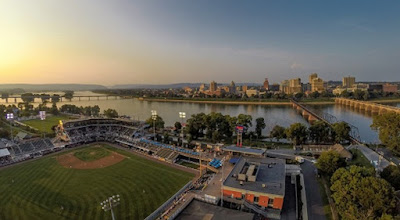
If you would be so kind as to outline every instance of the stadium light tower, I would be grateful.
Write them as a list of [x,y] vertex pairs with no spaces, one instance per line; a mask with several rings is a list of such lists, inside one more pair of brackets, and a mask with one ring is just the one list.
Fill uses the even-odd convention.
[[110,211],[111,211],[112,219],[113,220],[115,220],[114,212],[113,211],[113,207],[117,207],[115,206],[119,205],[120,200],[119,195],[114,195],[112,196],[111,196],[102,202],[100,204],[102,208],[105,212]]
[[[10,121],[11,136],[11,140],[13,144],[14,142],[13,135],[12,122],[14,119],[14,114],[12,113],[7,113],[6,115],[6,119],[9,121]],[[6,113],[6,109],[5,112]]]
[[179,112],[179,116],[181,119],[181,130],[182,144],[182,148],[183,146],[183,137],[184,139],[183,130],[183,121],[186,117],[186,113],[184,112]]
[[154,141],[156,141],[156,122],[158,115],[157,116],[157,111],[155,110],[151,110],[152,117],[153,121],[153,125],[154,137]]

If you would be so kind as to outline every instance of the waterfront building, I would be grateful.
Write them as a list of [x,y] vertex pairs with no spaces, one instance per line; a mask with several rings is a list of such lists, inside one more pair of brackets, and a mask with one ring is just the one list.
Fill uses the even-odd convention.
[[248,86],[246,85],[242,85],[242,89],[240,89],[244,92],[246,92],[248,90]]
[[250,97],[254,96],[259,95],[259,91],[255,89],[247,89],[246,92],[245,92],[248,97]]
[[353,86],[355,83],[355,77],[347,76],[349,77],[343,77],[342,82],[342,86],[345,88],[349,88],[353,87]]
[[245,206],[250,209],[255,209],[262,212],[266,212],[267,218],[279,219],[283,205],[285,194],[285,187],[286,167],[285,160],[281,159],[269,158],[241,157],[231,172],[224,181],[222,186],[224,203],[227,202]]
[[200,92],[204,92],[206,89],[206,85],[205,84],[201,84],[199,90]]
[[269,89],[269,83],[268,78],[265,78],[265,80],[263,84],[263,88],[268,91]]
[[217,83],[214,81],[213,80],[210,84],[210,89],[209,89],[211,93],[214,93],[217,89]]
[[325,91],[324,81],[320,78],[319,78],[317,73],[313,73],[309,76],[309,80],[311,85],[311,92],[321,92]]
[[310,73],[309,79],[309,83],[312,84],[312,81],[316,78],[318,78],[318,74],[316,73],[312,73],[311,75]]
[[289,82],[289,93],[294,94],[302,92],[301,78],[300,80],[300,78],[296,78],[294,79],[290,79]]
[[280,92],[287,94],[289,94],[289,80],[285,80],[281,82],[279,90],[280,90]]
[[237,93],[236,92],[236,86],[234,81],[232,81],[230,85],[230,92],[233,94]]
[[280,89],[280,85],[278,84],[273,84],[269,86],[269,90],[272,91],[279,91]]
[[391,84],[387,83],[383,85],[383,92],[392,93],[398,92],[399,88],[397,84]]

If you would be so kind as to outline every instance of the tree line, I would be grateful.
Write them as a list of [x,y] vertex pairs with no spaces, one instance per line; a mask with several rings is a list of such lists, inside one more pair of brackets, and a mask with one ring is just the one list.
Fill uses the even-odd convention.
[[320,144],[342,143],[345,142],[350,141],[350,133],[351,129],[349,125],[345,122],[338,122],[330,125],[322,121],[316,121],[308,127],[301,123],[295,123],[291,125],[287,128],[277,125],[271,130],[270,135],[271,138],[275,138],[279,141],[281,139],[287,139],[291,140],[294,145],[299,145],[307,143]]

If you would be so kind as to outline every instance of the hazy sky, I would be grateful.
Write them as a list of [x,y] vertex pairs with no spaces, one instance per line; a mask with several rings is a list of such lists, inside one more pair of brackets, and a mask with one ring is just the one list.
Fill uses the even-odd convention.
[[268,76],[273,83],[288,78],[300,77],[305,81],[309,73],[316,72],[325,80],[339,80],[346,75],[354,75],[359,80],[379,81],[384,80],[400,80],[400,1],[337,0],[333,1],[276,1],[190,0],[146,0],[140,1],[95,0],[0,0],[0,83],[92,83],[109,85],[118,84],[143,83],[207,82],[214,80],[221,82],[261,82]]

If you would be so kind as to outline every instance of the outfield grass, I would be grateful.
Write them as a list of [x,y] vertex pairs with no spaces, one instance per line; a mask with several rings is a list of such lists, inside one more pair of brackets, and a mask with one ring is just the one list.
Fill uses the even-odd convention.
[[52,116],[46,117],[46,119],[45,120],[35,119],[31,120],[23,121],[23,123],[28,125],[37,129],[42,133],[44,132],[50,134],[55,132],[51,129],[54,125],[58,125],[60,120],[66,120],[70,118],[67,116],[59,115],[57,116]]
[[74,156],[83,161],[88,161],[88,162],[97,160],[104,157],[108,156],[112,153],[110,151],[103,147],[96,146],[92,146],[76,151],[74,154]]
[[111,219],[110,212],[103,212],[99,204],[109,196],[117,194],[121,195],[121,203],[114,210],[117,219],[143,219],[156,209],[194,177],[194,175],[137,156],[127,152],[110,147],[105,148],[127,156],[122,162],[103,168],[87,170],[80,170],[65,168],[58,163],[54,155],[0,170],[0,219],[103,219]]

